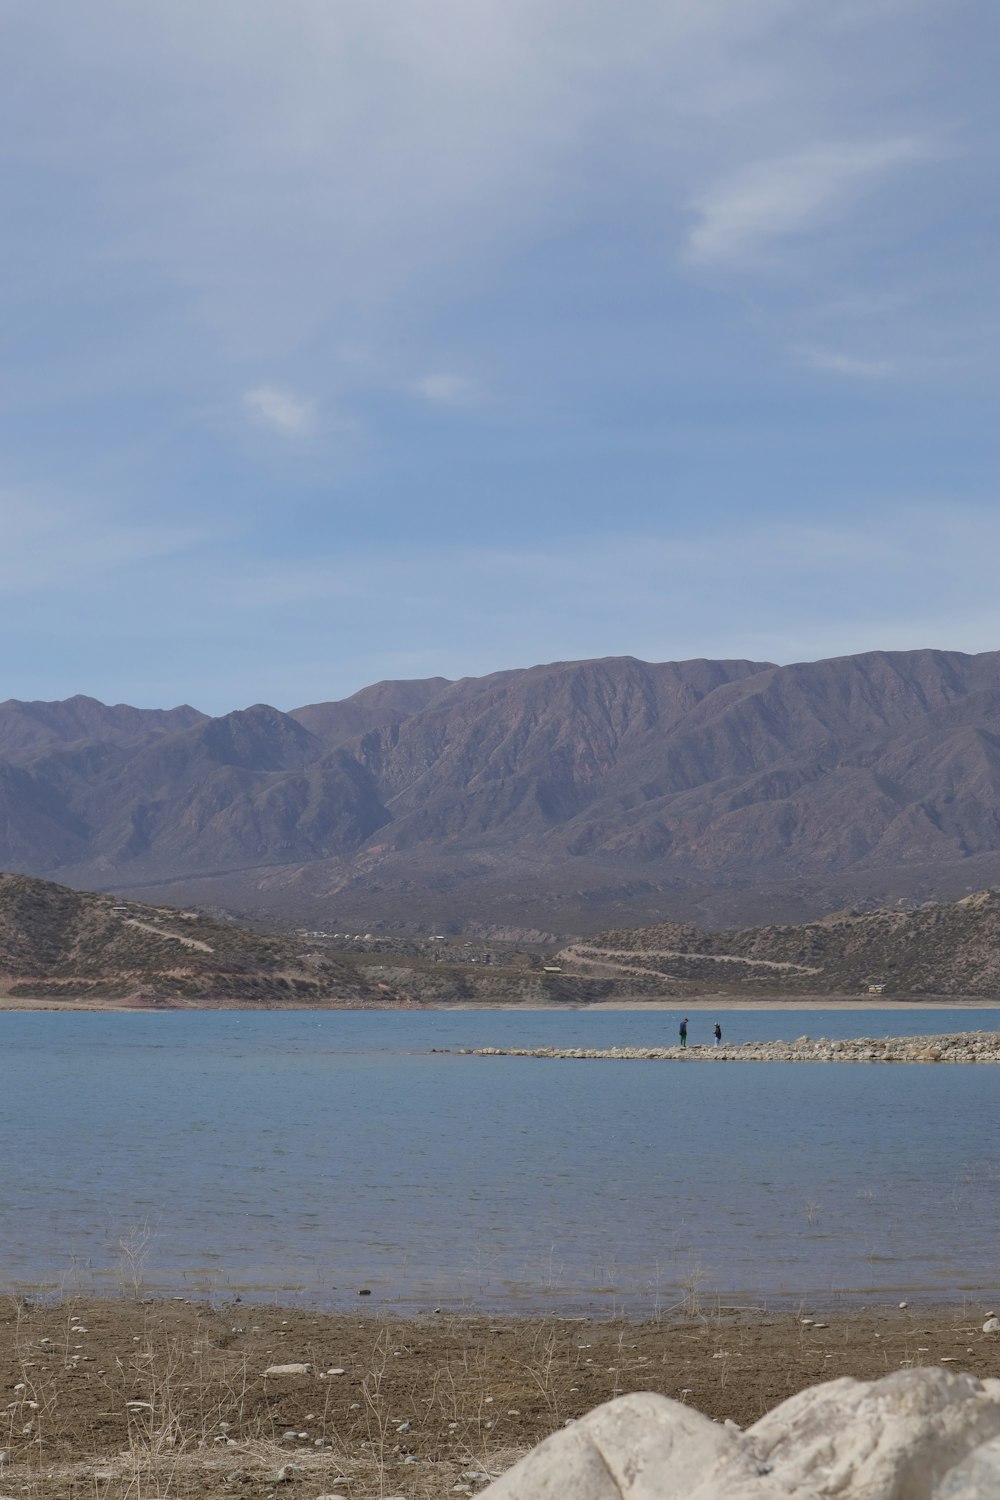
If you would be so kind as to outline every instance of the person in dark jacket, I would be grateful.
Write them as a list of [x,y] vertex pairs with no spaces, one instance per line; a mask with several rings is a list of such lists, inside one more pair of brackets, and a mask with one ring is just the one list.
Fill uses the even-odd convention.
[[688,1018],[684,1017],[680,1024],[679,1031],[680,1047],[685,1048],[687,1044],[688,1026]]
[[717,1022],[714,1027],[714,1033],[715,1045],[717,1046],[721,1044],[722,1036],[722,1029],[720,1023]]

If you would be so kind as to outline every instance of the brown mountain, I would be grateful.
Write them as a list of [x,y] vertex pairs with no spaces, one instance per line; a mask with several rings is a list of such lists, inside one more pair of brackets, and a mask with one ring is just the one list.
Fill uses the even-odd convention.
[[671,913],[717,924],[783,914],[811,916],[855,899],[952,896],[1000,879],[1000,655],[924,651],[864,655],[781,667],[742,660],[649,664],[626,658],[549,665],[473,679],[377,684],[340,703],[310,705],[286,715],[263,704],[213,720],[185,707],[160,714],[72,699],[65,704],[0,704],[0,865],[97,887],[152,891],[158,899],[211,901],[325,922],[530,926],[565,932]]
[[383,1005],[400,999],[385,986],[371,983],[354,967],[326,954],[303,952],[285,937],[255,932],[191,912],[121,901],[114,897],[74,891],[53,883],[0,873],[0,995],[23,1000],[39,998],[80,1002],[141,1001],[151,1004],[235,1003],[241,1005]]

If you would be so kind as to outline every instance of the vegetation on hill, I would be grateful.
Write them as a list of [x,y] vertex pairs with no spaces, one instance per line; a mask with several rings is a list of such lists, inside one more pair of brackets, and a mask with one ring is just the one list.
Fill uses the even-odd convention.
[[153,1004],[352,1005],[400,1003],[398,992],[368,982],[356,968],[330,955],[300,951],[286,938],[257,932],[195,913],[128,902],[18,875],[0,874],[0,993],[9,997],[138,1002]]
[[885,985],[885,995],[1000,997],[1000,891],[990,889],[947,904],[928,903],[915,910],[846,911],[800,926],[765,926],[727,932],[708,932],[686,924],[668,923],[634,929],[612,929],[587,942],[565,948],[559,959],[579,973],[660,983],[663,993],[816,994],[866,992],[869,986]]

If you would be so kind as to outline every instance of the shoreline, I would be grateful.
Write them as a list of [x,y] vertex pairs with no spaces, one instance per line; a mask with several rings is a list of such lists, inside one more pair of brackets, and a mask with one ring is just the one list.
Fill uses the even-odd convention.
[[611,1000],[585,1003],[524,1004],[514,1001],[485,1004],[431,1003],[368,1006],[348,1005],[277,1005],[241,1004],[208,1000],[185,1003],[170,1001],[154,1004],[138,1004],[115,1000],[101,1001],[34,997],[0,996],[0,1012],[91,1013],[146,1015],[208,1012],[341,1014],[430,1013],[520,1012],[526,1014],[606,1012],[650,1013],[790,1011],[844,1011],[869,1012],[939,1010],[959,1011],[1000,1010],[1000,999],[931,997],[922,1000],[885,998],[863,999],[838,996],[767,999],[732,999],[723,995],[706,997],[702,995],[691,999]]
[[843,1375],[870,1381],[902,1367],[933,1366],[982,1378],[1000,1376],[1000,1339],[981,1331],[990,1304],[979,1298],[949,1307],[886,1305],[819,1313],[806,1301],[794,1313],[725,1306],[691,1291],[687,1307],[659,1319],[637,1321],[540,1315],[516,1317],[469,1312],[402,1317],[390,1312],[319,1313],[296,1306],[145,1298],[125,1278],[119,1298],[79,1296],[47,1301],[8,1297],[0,1310],[0,1375],[13,1397],[5,1485],[12,1493],[101,1495],[102,1500],[168,1493],[177,1500],[208,1500],[227,1492],[252,1500],[273,1496],[281,1469],[299,1493],[436,1500],[476,1491],[540,1441],[608,1399],[635,1391],[656,1391],[714,1418],[748,1425],[802,1389]]
[[858,1063],[888,1065],[949,1064],[1000,1065],[1000,1032],[967,1031],[958,1033],[897,1037],[835,1039],[802,1037],[794,1041],[750,1041],[734,1045],[697,1043],[656,1047],[562,1048],[550,1046],[529,1048],[495,1047],[440,1049],[464,1056],[532,1058],[542,1060],[585,1060],[738,1063],[755,1062],[776,1063]]

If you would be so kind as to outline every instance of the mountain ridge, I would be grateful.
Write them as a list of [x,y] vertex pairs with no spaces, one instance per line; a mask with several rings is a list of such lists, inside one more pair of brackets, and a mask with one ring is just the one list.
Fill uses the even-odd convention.
[[310,920],[332,910],[387,925],[512,921],[573,933],[608,924],[640,897],[635,916],[653,918],[671,907],[715,924],[756,918],[768,890],[780,915],[816,915],[855,899],[953,896],[1000,879],[1000,656],[921,649],[780,665],[738,659],[648,663],[629,656],[560,662],[452,681],[442,678],[377,683],[344,700],[283,711],[262,703],[213,718],[191,708],[140,711],[79,696],[61,703],[0,703],[0,866],[81,886],[136,891]]

